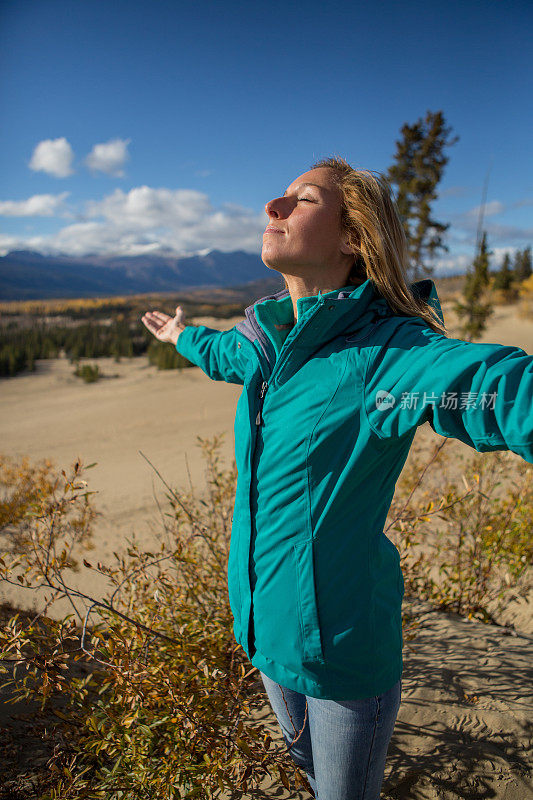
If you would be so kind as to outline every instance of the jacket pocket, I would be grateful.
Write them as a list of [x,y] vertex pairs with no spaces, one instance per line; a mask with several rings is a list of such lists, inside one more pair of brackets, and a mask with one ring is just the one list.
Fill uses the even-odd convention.
[[295,561],[299,619],[301,635],[303,662],[324,662],[324,658],[317,604],[316,587],[314,572],[314,540],[307,540],[293,545],[293,550]]

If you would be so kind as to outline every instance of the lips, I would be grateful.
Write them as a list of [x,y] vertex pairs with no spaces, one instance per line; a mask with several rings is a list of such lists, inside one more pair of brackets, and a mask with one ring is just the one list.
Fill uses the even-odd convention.
[[281,229],[277,228],[273,226],[267,226],[267,227],[264,232],[265,234],[271,232],[283,234],[285,232]]

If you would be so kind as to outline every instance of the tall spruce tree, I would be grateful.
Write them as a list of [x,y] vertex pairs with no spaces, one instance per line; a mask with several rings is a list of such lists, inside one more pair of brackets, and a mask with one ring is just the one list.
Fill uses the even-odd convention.
[[515,251],[514,268],[514,275],[517,281],[522,282],[531,276],[532,272],[532,265],[531,246],[529,246],[522,251],[518,250]]
[[464,319],[461,329],[461,336],[468,341],[478,338],[485,328],[487,319],[492,313],[493,309],[490,300],[484,299],[485,291],[489,284],[489,257],[491,253],[488,249],[486,232],[483,231],[477,255],[467,273],[463,293],[464,302],[455,303],[455,310],[459,317]]
[[493,283],[493,288],[507,292],[511,289],[513,282],[513,272],[511,268],[511,260],[510,255],[506,252],[500,269],[495,273]]
[[386,177],[391,184],[396,187],[396,201],[408,242],[409,252],[408,276],[410,280],[417,280],[433,273],[433,268],[427,263],[439,250],[448,251],[448,247],[444,244],[443,235],[450,226],[433,219],[431,215],[431,204],[437,197],[436,188],[443,175],[444,168],[449,159],[444,154],[444,149],[458,141],[459,137],[448,139],[452,127],[446,127],[443,113],[426,111],[425,121],[421,117],[412,125],[404,124],[401,130],[402,138],[396,142],[395,162],[388,170]]

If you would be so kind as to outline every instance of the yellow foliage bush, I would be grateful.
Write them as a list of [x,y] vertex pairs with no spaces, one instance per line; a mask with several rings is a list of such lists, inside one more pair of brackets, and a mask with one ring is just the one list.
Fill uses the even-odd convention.
[[[13,663],[16,675],[3,686],[11,686],[21,699],[39,698],[44,706],[59,698],[63,702],[57,725],[69,747],[58,747],[48,769],[53,779],[41,800],[65,800],[78,797],[141,798],[215,797],[222,791],[235,798],[255,789],[266,775],[277,776],[285,786],[305,787],[307,781],[289,757],[287,747],[274,747],[268,728],[253,720],[253,711],[265,706],[264,690],[240,645],[235,645],[226,584],[226,571],[237,468],[223,469],[218,460],[219,438],[209,442],[198,438],[207,460],[208,497],[196,497],[194,492],[177,492],[167,485],[169,506],[158,550],[146,553],[130,541],[126,553],[109,566],[83,559],[84,567],[108,578],[109,590],[104,598],[92,598],[70,586],[64,570],[71,562],[66,551],[59,552],[55,539],[59,516],[33,517],[32,537],[39,543],[34,551],[12,560],[0,558],[0,578],[26,586],[45,585],[59,597],[68,597],[75,611],[58,622],[41,615],[38,624],[23,623],[16,617],[8,620],[0,632],[0,664]],[[64,494],[71,508],[83,504],[79,470]],[[90,665],[90,673],[82,677],[67,668],[83,661]]]
[[519,290],[520,288],[520,296],[525,297],[529,297],[533,295],[533,274],[520,283]]

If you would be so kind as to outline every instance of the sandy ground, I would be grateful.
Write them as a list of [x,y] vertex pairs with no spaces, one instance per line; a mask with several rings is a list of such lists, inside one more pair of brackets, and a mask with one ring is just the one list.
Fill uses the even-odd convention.
[[[533,691],[530,678],[533,649],[533,637],[510,634],[507,629],[433,611],[423,603],[418,605],[420,627],[417,636],[405,649],[402,700],[388,754],[382,792],[382,800],[530,800],[533,796],[531,781],[531,714]],[[265,779],[262,794],[256,793],[256,797],[308,800],[310,796],[306,791],[289,792]],[[270,729],[277,744],[282,744],[279,728],[268,706],[257,717]]]
[[[0,380],[0,451],[12,457],[30,456],[31,460],[51,459],[59,468],[67,469],[79,458],[87,465],[97,462],[86,474],[95,506],[101,514],[94,527],[94,558],[110,564],[114,559],[113,553],[122,551],[133,536],[147,548],[153,545],[155,533],[164,530],[159,507],[168,512],[167,490],[154,468],[172,488],[189,486],[189,474],[194,488],[203,486],[205,465],[196,437],[223,436],[222,454],[229,464],[233,457],[234,444],[233,419],[241,387],[220,382],[215,386],[200,369],[159,370],[144,357],[116,362],[111,358],[98,358],[98,365],[105,378],[88,385],[72,374],[74,368],[66,358],[38,360],[36,372]],[[39,593],[31,597],[15,587],[0,585],[0,598],[30,608],[39,606]],[[74,579],[77,587],[94,595],[96,586],[105,587],[99,576],[85,570]],[[66,602],[56,606],[58,615],[67,609]],[[205,318],[205,324],[215,327],[219,322]]]
[[[98,464],[87,473],[90,489],[98,491],[95,502],[102,515],[96,523],[92,560],[113,561],[113,551],[120,551],[132,535],[148,547],[162,524],[156,500],[164,507],[166,489],[141,453],[150,460],[172,487],[187,487],[190,473],[194,486],[202,489],[204,464],[195,438],[224,434],[223,456],[233,459],[233,417],[241,387],[220,382],[216,386],[198,369],[159,371],[144,358],[129,360],[98,359],[106,379],[87,385],[73,375],[73,367],[65,358],[37,362],[37,372],[0,380],[0,451],[10,456],[29,455],[32,460],[51,458],[58,467],[67,468],[77,458]],[[506,621],[516,625],[512,636],[506,628],[462,620],[450,614],[439,614],[421,606],[421,627],[417,639],[406,648],[402,704],[388,758],[383,797],[422,800],[489,800],[528,800],[533,794],[527,771],[531,769],[531,672],[533,640],[530,605],[523,603]],[[533,353],[533,321],[518,318],[514,307],[499,307],[481,341],[521,346],[527,353]],[[27,596],[23,589],[0,587],[0,596],[26,608],[39,607],[39,595]],[[75,578],[78,586],[96,596],[105,587],[95,584],[95,575],[87,570]],[[265,784],[263,797],[308,797]],[[428,446],[439,440],[427,425],[417,431],[417,440]],[[194,321],[220,328],[230,327],[236,320],[218,321],[204,317]],[[444,305],[450,335],[458,336],[452,312]],[[272,715],[266,705],[263,717],[279,737]]]

